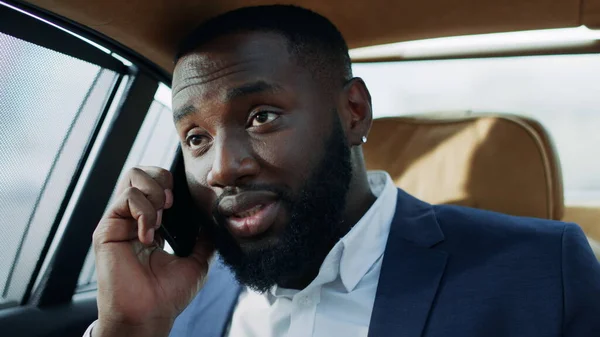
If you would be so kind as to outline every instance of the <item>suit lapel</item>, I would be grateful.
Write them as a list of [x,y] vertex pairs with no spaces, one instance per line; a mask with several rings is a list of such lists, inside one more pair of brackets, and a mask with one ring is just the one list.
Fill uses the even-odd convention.
[[417,337],[422,335],[446,265],[447,252],[429,248],[445,239],[438,224],[431,205],[421,202],[399,189],[396,211],[384,254],[377,292],[371,319],[369,333],[370,337],[388,336]]

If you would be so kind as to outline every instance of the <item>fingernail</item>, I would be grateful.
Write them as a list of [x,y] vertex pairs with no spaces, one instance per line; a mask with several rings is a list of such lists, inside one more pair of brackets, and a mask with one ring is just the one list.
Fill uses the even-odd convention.
[[163,211],[162,209],[158,211],[157,212],[157,220],[155,226],[155,228],[159,228],[162,223],[162,219]]
[[154,240],[154,233],[155,231],[152,227],[151,230],[150,228],[146,234],[146,240],[148,243],[152,243]]
[[172,206],[173,202],[173,194],[171,190],[172,189],[166,189],[164,190],[165,194],[165,208],[169,208]]

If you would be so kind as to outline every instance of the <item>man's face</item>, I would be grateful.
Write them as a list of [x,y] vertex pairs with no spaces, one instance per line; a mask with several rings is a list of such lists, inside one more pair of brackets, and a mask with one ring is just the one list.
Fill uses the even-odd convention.
[[274,33],[253,32],[228,35],[203,46],[201,51],[189,54],[178,62],[173,79],[173,105],[175,124],[182,143],[189,188],[198,206],[213,217],[214,223],[204,225],[213,237],[221,256],[243,283],[263,291],[274,284],[290,282],[307,273],[314,273],[333,244],[343,235],[339,226],[351,177],[349,146],[337,112],[338,94],[343,88],[330,88],[289,55],[286,38]]

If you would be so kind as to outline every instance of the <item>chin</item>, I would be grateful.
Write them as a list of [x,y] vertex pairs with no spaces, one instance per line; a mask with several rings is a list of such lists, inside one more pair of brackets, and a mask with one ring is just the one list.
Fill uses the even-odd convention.
[[261,252],[272,249],[276,247],[280,244],[281,240],[279,237],[273,234],[265,233],[252,238],[245,238],[238,241],[238,245],[241,251],[245,254]]

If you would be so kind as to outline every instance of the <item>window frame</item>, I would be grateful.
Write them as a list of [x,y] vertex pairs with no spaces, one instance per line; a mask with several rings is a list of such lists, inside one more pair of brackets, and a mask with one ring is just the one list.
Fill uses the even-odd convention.
[[74,36],[22,12],[18,11],[18,7],[13,5],[16,9],[3,5],[0,3],[0,32],[51,50],[88,62],[113,71],[117,73],[123,73],[127,72],[127,67],[121,62],[107,53]]
[[[64,39],[71,37],[77,39],[80,43],[84,43],[89,47],[91,47],[88,43],[77,38],[71,34],[76,34],[104,48],[109,50],[118,57],[123,58],[131,62],[137,71],[144,73],[156,81],[164,83],[169,86],[171,85],[172,75],[167,71],[140,54],[115,40],[77,22],[24,1],[20,0],[0,0],[0,7],[4,3],[16,9],[30,14],[47,22],[47,23],[34,19],[46,29],[50,26],[60,31],[60,34],[55,36],[55,38],[49,41],[50,46],[46,48],[59,47],[64,43]],[[20,29],[21,24],[16,21],[16,29]],[[56,51],[64,52],[61,49]],[[109,56],[109,54],[104,55]]]
[[[13,267],[17,274],[25,269],[30,279],[23,282],[26,286],[17,287],[7,282],[9,298],[21,298],[19,303],[4,303],[0,308],[0,319],[5,307],[46,307],[70,303],[75,292],[78,278],[91,243],[91,236],[109,200],[111,193],[153,99],[160,82],[171,84],[170,74],[134,52],[90,29],[21,1],[0,0],[0,31],[9,35],[116,72],[118,76],[87,144],[55,217],[52,222],[48,236],[43,239],[43,247],[31,273],[31,265]],[[110,51],[105,51],[80,38],[80,36]],[[28,232],[24,237],[23,242],[32,234]]]

